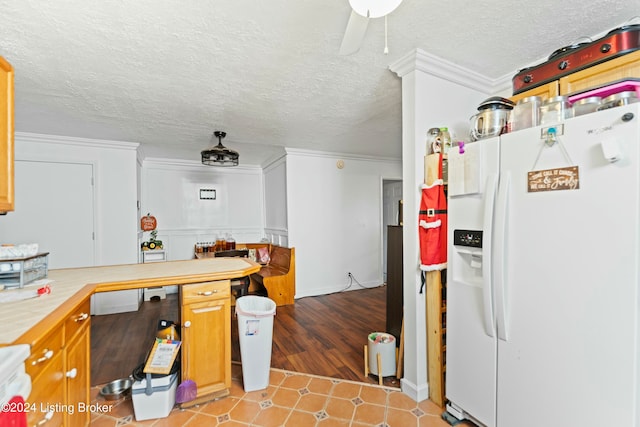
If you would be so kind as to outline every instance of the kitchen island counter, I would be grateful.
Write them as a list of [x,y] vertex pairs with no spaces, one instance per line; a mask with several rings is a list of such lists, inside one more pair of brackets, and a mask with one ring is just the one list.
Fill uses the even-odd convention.
[[75,308],[94,293],[101,292],[145,288],[145,287],[179,285],[242,277],[259,271],[260,265],[246,258],[215,258],[199,260],[175,261],[160,263],[132,264],[69,269],[49,270],[48,279],[52,280],[50,294],[26,300],[0,303],[0,324],[4,325],[4,332],[0,338],[0,346],[23,343],[32,345],[37,339],[47,333],[52,327],[71,314]]

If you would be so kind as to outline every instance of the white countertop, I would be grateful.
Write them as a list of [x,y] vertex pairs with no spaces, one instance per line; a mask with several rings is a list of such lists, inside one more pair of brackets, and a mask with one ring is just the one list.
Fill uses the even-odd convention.
[[[174,261],[159,263],[120,265],[71,269],[49,270],[47,278],[52,280],[50,294],[24,300],[0,303],[0,322],[3,332],[0,338],[0,346],[12,344],[31,328],[49,316],[67,301],[80,293],[84,297],[96,292],[115,290],[144,288],[150,286],[174,285],[238,277],[245,275],[247,269],[259,270],[259,265],[245,258],[214,258],[200,260]],[[15,292],[15,290],[4,290],[0,293]],[[55,322],[61,319],[50,319]]]

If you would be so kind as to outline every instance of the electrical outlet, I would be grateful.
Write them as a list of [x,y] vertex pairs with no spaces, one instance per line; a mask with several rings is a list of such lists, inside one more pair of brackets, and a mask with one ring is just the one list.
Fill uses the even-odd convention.
[[348,272],[347,276],[350,278],[352,278],[352,273],[350,272]]

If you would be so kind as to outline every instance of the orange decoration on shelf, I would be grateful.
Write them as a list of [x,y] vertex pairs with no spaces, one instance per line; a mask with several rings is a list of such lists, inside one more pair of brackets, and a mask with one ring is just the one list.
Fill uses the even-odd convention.
[[140,224],[142,231],[150,231],[155,230],[157,226],[157,222],[156,218],[148,213],[147,215],[142,217],[140,223]]

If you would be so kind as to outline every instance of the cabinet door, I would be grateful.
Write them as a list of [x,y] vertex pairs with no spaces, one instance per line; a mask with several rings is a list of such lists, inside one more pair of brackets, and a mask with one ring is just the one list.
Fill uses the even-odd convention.
[[3,213],[14,210],[14,75],[12,67],[4,58],[0,57],[0,213]]
[[566,95],[591,89],[606,85],[606,84],[627,78],[636,78],[640,77],[640,51],[636,51],[591,67],[581,71],[571,74],[560,79],[560,90],[563,95]]
[[520,93],[509,98],[511,101],[516,102],[521,99],[532,96],[539,96],[543,100],[554,97],[559,95],[559,85],[557,80],[540,86]]
[[66,403],[75,409],[75,411],[67,411],[65,426],[70,427],[83,427],[89,425],[90,419],[90,413],[87,409],[90,402],[90,386],[89,375],[90,369],[89,365],[90,355],[89,357],[90,346],[89,323],[85,323],[81,330],[80,329],[66,349],[66,358],[65,371],[67,386],[67,398]]
[[231,352],[230,343],[231,335],[230,298],[224,298],[204,302],[187,304],[182,306],[182,320],[183,324],[182,333],[183,344],[182,351],[182,380],[190,379],[196,382],[198,391],[198,397],[230,388],[231,382]]

